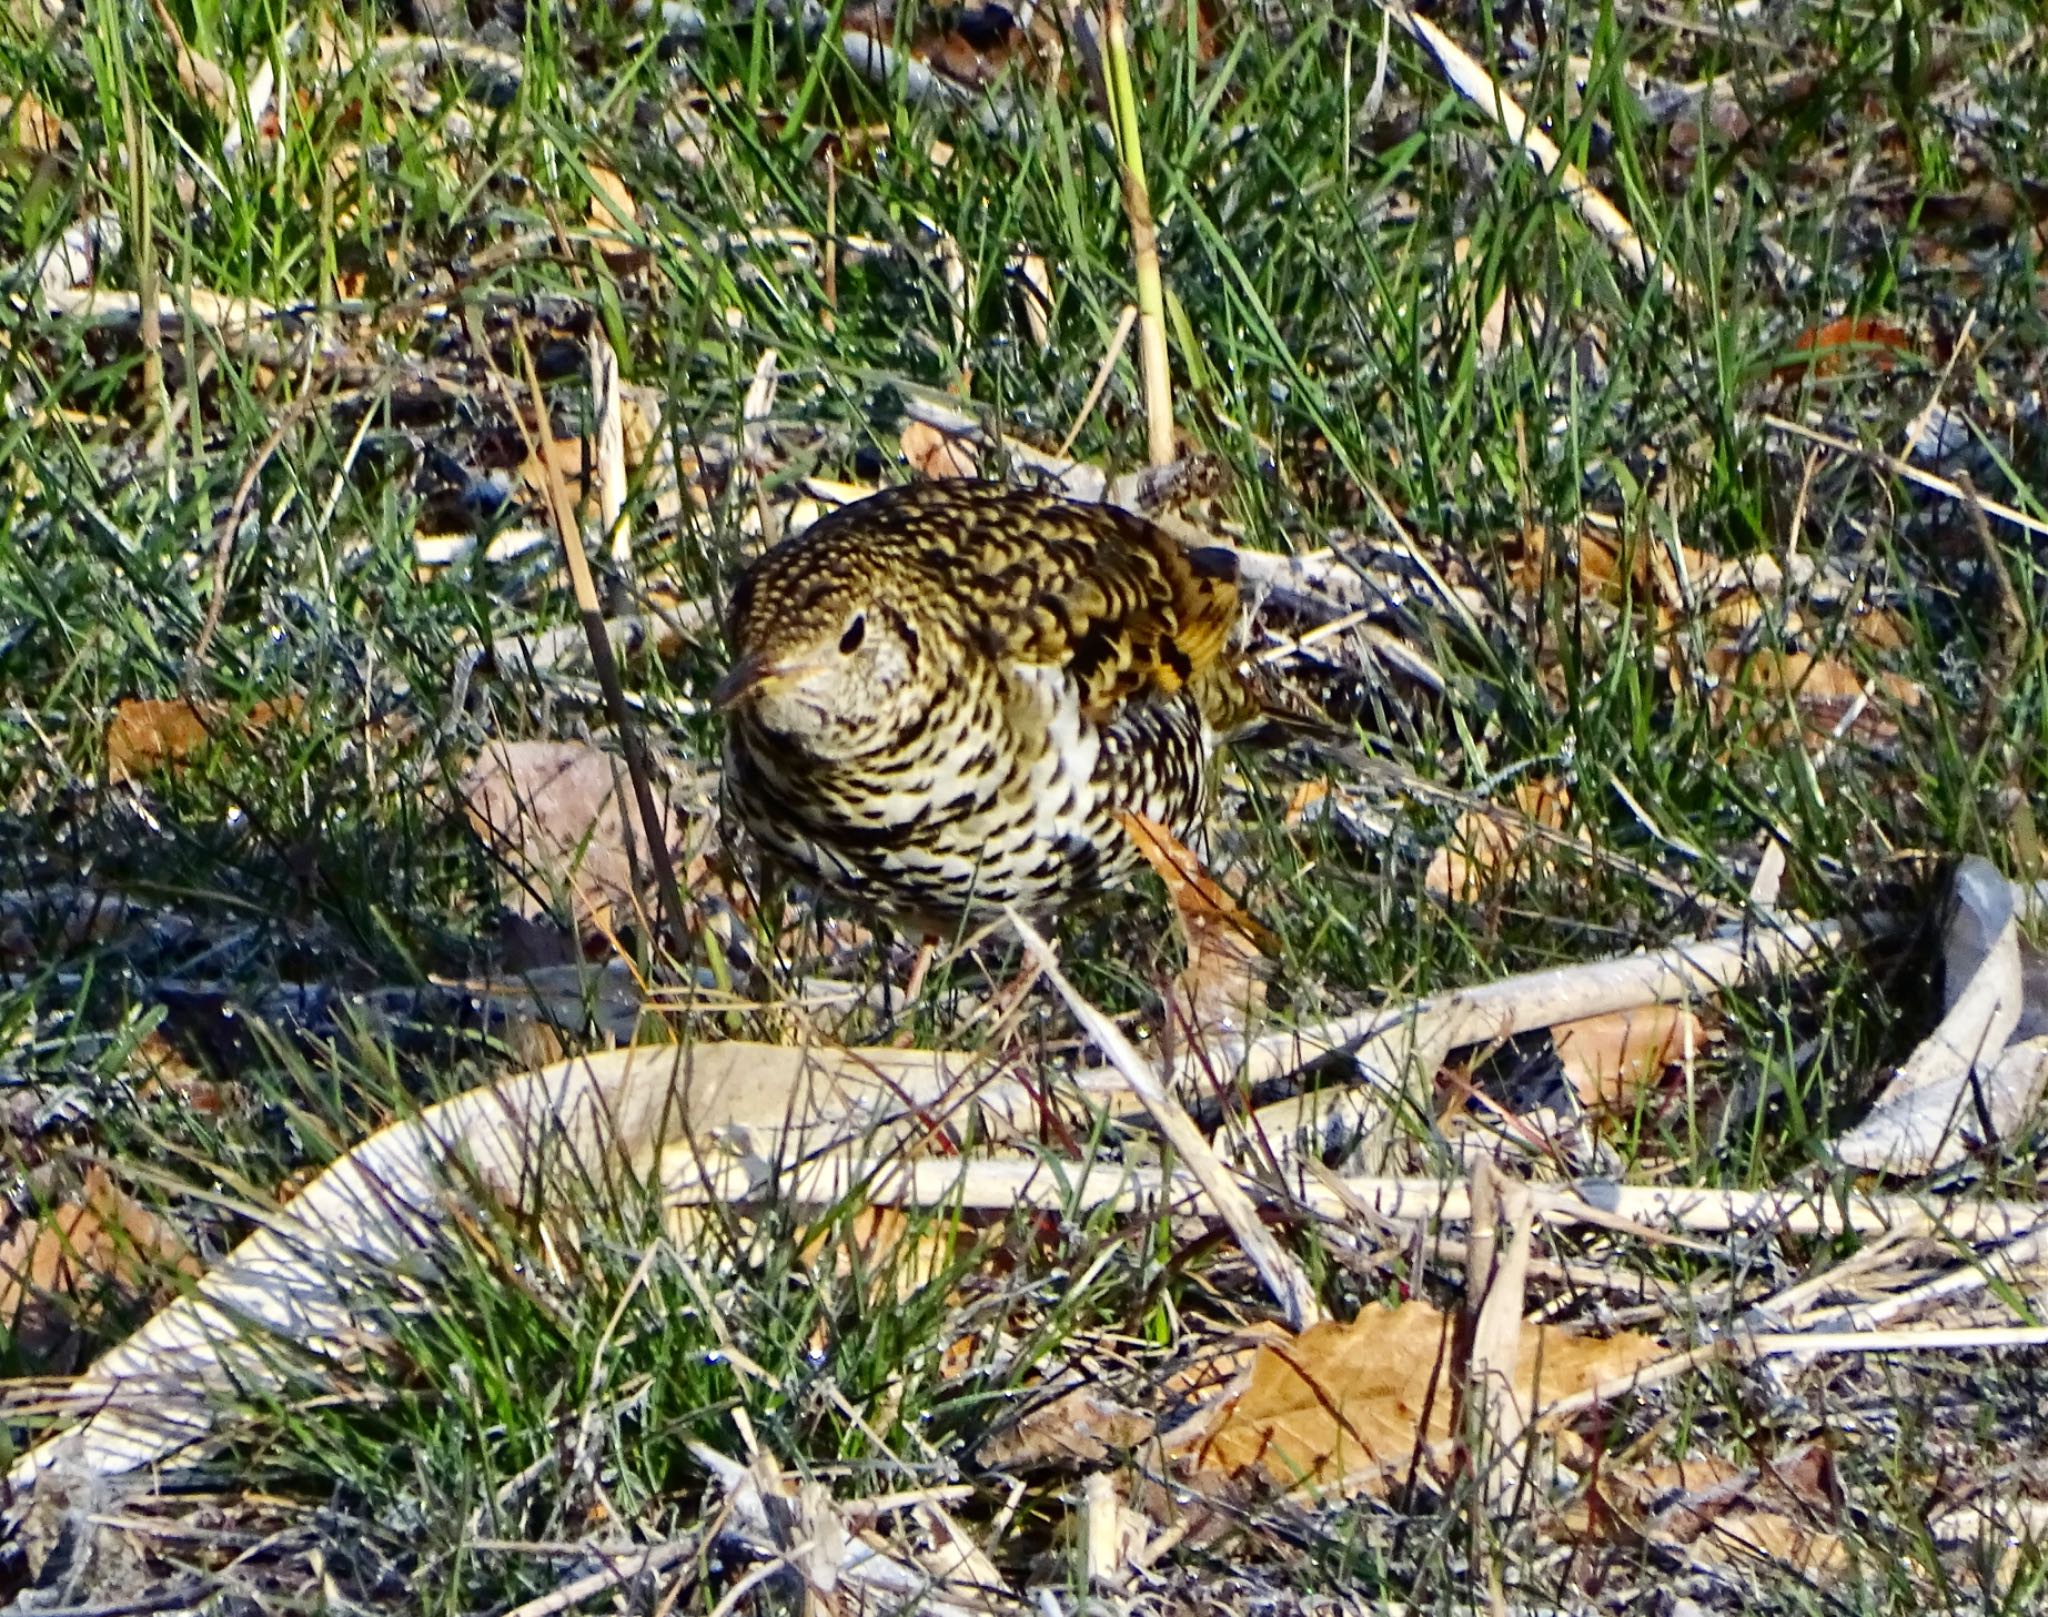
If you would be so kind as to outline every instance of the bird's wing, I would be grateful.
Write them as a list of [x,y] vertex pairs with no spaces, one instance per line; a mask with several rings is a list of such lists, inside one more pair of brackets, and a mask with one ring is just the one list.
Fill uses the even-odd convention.
[[1236,556],[1223,548],[1190,549],[1145,519],[1111,506],[1081,504],[1028,491],[938,481],[901,490],[896,512],[916,534],[918,550],[969,614],[969,627],[1000,659],[1061,668],[1081,689],[1084,707],[1098,715],[1137,695],[1173,695],[1218,666],[1238,618]]

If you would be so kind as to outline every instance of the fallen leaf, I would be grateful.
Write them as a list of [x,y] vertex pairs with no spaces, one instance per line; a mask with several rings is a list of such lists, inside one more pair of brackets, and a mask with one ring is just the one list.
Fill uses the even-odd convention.
[[1870,317],[1844,317],[1804,331],[1790,346],[1797,358],[1775,367],[1772,375],[1781,380],[1808,376],[1825,377],[1839,374],[1850,361],[1866,359],[1882,372],[1893,370],[1898,352],[1911,352],[1915,344],[1904,330]]
[[[579,935],[608,934],[635,920],[652,900],[651,875],[641,821],[622,759],[589,743],[497,740],[467,767],[459,788],[472,826],[499,858],[507,875],[501,895],[508,909],[531,920],[550,914],[557,900],[567,896]],[[689,845],[702,828],[700,821],[671,799],[664,807],[671,858],[679,870],[688,863]]]
[[1742,719],[1757,726],[1760,740],[1781,745],[1800,738],[1809,744],[1824,743],[1846,734],[1868,744],[1883,744],[1897,737],[1897,714],[1920,708],[1926,695],[1916,681],[1886,670],[1867,680],[1851,665],[1833,657],[1768,648],[1746,653],[1723,647],[1708,651],[1707,672],[1716,679],[1710,706],[1717,720]]
[[592,197],[588,212],[588,222],[594,231],[629,238],[636,229],[637,203],[623,179],[612,169],[591,163],[588,173],[592,184]]
[[1534,830],[1561,831],[1570,805],[1569,788],[1548,777],[1517,783],[1513,807],[1483,806],[1460,813],[1444,845],[1437,850],[1423,876],[1427,892],[1450,902],[1471,902],[1520,873],[1524,848]]
[[1647,1543],[1683,1549],[1695,1565],[1722,1569],[1767,1560],[1808,1572],[1843,1570],[1848,1554],[1838,1536],[1824,1529],[1839,1513],[1839,1490],[1834,1480],[1832,1458],[1821,1444],[1809,1443],[1773,1464],[1751,1470],[1710,1455],[1662,1465],[1601,1470],[1592,1478],[1585,1502],[1562,1513],[1558,1521],[1567,1536],[1584,1541]]
[[127,1195],[100,1166],[88,1168],[83,1187],[41,1218],[23,1218],[0,1244],[0,1329],[9,1334],[20,1357],[41,1372],[63,1372],[73,1369],[94,1315],[107,1305],[124,1306],[139,1299],[169,1273],[197,1274],[200,1267],[181,1238],[166,1222]]
[[573,435],[551,437],[544,441],[536,437],[535,451],[524,459],[520,467],[520,477],[530,490],[544,502],[550,498],[550,466],[581,513],[590,495],[587,474],[596,463],[596,447],[583,436]]
[[1699,1049],[1703,1037],[1702,1022],[1687,1006],[1659,1003],[1577,1020],[1552,1027],[1552,1040],[1564,1072],[1584,1106],[1598,1112],[1627,1113],[1634,1109],[1641,1094],[1659,1083],[1667,1069]]
[[901,437],[901,448],[905,461],[918,476],[933,480],[979,477],[979,465],[973,447],[966,439],[948,435],[922,420],[913,420],[904,427]]
[[40,157],[57,151],[63,143],[62,123],[33,92],[25,92],[12,103],[9,124],[14,142],[30,155]]
[[1326,779],[1300,782],[1291,792],[1283,818],[1284,825],[1290,829],[1298,827],[1330,796],[1331,788]]
[[[1428,1303],[1413,1300],[1393,1310],[1370,1304],[1350,1324],[1319,1323],[1288,1342],[1260,1348],[1243,1389],[1183,1454],[1194,1471],[1242,1477],[1250,1472],[1283,1489],[1305,1485],[1379,1494],[1405,1473],[1418,1454],[1443,1453],[1451,1438],[1450,1321]],[[1556,1326],[1523,1326],[1515,1393],[1526,1410],[1625,1376],[1664,1351],[1654,1339],[1628,1332],[1604,1339],[1578,1336]]]
[[1032,1407],[985,1438],[974,1454],[978,1464],[1018,1470],[1049,1465],[1096,1466],[1108,1463],[1146,1442],[1156,1429],[1152,1416],[1117,1403],[1092,1386],[1081,1386]]
[[203,101],[214,114],[225,121],[231,121],[234,93],[232,84],[225,70],[216,62],[191,50],[174,18],[161,0],[151,0],[160,22],[173,47],[176,74],[182,87],[192,99]]
[[1118,817],[1138,850],[1164,881],[1182,934],[1186,959],[1172,986],[1174,1012],[1197,1039],[1217,1030],[1243,1034],[1248,1023],[1264,1008],[1271,955],[1279,949],[1278,939],[1251,915],[1203,868],[1197,856],[1160,823],[1140,814],[1119,810]]
[[219,742],[253,739],[280,719],[299,713],[302,704],[296,696],[273,701],[261,701],[242,711],[220,702],[197,702],[187,699],[130,699],[118,705],[104,737],[109,779],[117,781],[132,779],[187,764]]

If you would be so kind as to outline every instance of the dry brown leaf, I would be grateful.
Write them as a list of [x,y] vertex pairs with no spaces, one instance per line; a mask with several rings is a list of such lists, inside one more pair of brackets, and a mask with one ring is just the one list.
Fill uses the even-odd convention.
[[234,92],[231,79],[220,65],[190,49],[175,19],[161,0],[151,0],[158,18],[173,47],[176,74],[183,89],[194,99],[203,101],[216,116],[231,121]]
[[1552,1029],[1553,1043],[1565,1073],[1583,1105],[1590,1110],[1613,1113],[1633,1112],[1642,1093],[1660,1083],[1666,1070],[1700,1048],[1703,1036],[1702,1022],[1688,1007],[1672,1004],[1655,1004],[1559,1024]]
[[1309,815],[1331,795],[1331,787],[1327,780],[1303,781],[1291,791],[1283,819],[1285,826],[1291,829],[1300,826]]
[[974,1454],[978,1464],[1016,1469],[1048,1465],[1101,1465],[1146,1442],[1154,1433],[1153,1417],[1115,1402],[1095,1387],[1075,1387],[1046,1403],[1033,1407],[983,1441]]
[[1198,858],[1163,825],[1141,814],[1119,811],[1118,818],[1143,856],[1165,882],[1182,934],[1187,961],[1174,980],[1172,999],[1175,1012],[1196,1037],[1218,1030],[1239,1032],[1264,1009],[1270,954],[1277,951],[1279,941],[1204,870]]
[[1553,778],[1520,781],[1515,788],[1513,809],[1490,807],[1468,809],[1459,815],[1445,844],[1437,850],[1425,872],[1425,887],[1433,896],[1451,902],[1471,902],[1521,873],[1523,850],[1533,829],[1562,830],[1570,804],[1569,788]]
[[620,236],[629,236],[636,230],[637,204],[631,190],[614,170],[592,163],[588,168],[593,191],[588,213],[588,222],[594,231]]
[[1883,743],[1896,737],[1898,713],[1919,709],[1926,697],[1920,685],[1903,675],[1883,670],[1867,682],[1855,668],[1837,658],[1768,648],[1745,654],[1725,647],[1708,652],[1707,669],[1717,679],[1711,707],[1716,719],[1743,718],[1757,725],[1761,737],[1779,745],[1795,740],[1794,728],[1784,714],[1788,703],[1798,718],[1797,737],[1809,744],[1823,743],[1844,732],[1867,743]]
[[9,108],[8,124],[14,143],[32,156],[43,156],[56,152],[63,143],[62,121],[32,92],[24,92]]
[[1843,317],[1803,332],[1792,344],[1792,352],[1799,357],[1773,368],[1774,379],[1835,376],[1852,363],[1867,363],[1886,373],[1894,368],[1897,353],[1913,351],[1914,343],[1906,331],[1873,318]]
[[260,701],[242,713],[220,702],[197,702],[186,699],[132,699],[120,703],[108,725],[105,742],[109,778],[119,782],[187,764],[217,743],[252,739],[281,719],[297,714],[301,700],[291,697],[275,701]]
[[[508,876],[501,895],[508,909],[531,920],[549,913],[557,896],[568,895],[579,934],[610,933],[637,920],[644,885],[652,879],[640,820],[621,759],[587,743],[500,740],[488,747],[465,770],[460,789],[472,826],[500,858]],[[677,802],[669,801],[664,821],[675,866],[684,869],[697,827]]]
[[1561,1514],[1560,1524],[1569,1536],[1587,1540],[1643,1542],[1684,1548],[1696,1564],[1721,1568],[1765,1559],[1805,1571],[1839,1571],[1847,1565],[1846,1547],[1824,1525],[1834,1519],[1839,1507],[1831,1457],[1822,1445],[1813,1442],[1761,1470],[1744,1469],[1716,1456],[1700,1457],[1662,1465],[1601,1471],[1594,1479],[1585,1503]]
[[1220,1390],[1248,1370],[1262,1347],[1271,1343],[1285,1344],[1293,1338],[1285,1326],[1274,1320],[1251,1320],[1229,1337],[1205,1346],[1200,1353],[1165,1377],[1159,1386],[1162,1393],[1177,1401],[1191,1403]]
[[[1368,1305],[1352,1323],[1314,1325],[1290,1342],[1263,1347],[1254,1361],[1248,1384],[1184,1457],[1197,1473],[1254,1474],[1284,1489],[1304,1484],[1378,1493],[1405,1473],[1416,1455],[1446,1446],[1451,1436],[1452,1391],[1448,1383],[1449,1319],[1427,1303],[1412,1301],[1393,1309]],[[1628,1332],[1604,1340],[1578,1336],[1554,1326],[1524,1326],[1515,1392],[1526,1410],[1625,1376],[1663,1351],[1654,1339]]]
[[904,427],[901,437],[901,448],[905,461],[918,476],[933,480],[979,477],[979,465],[973,446],[964,438],[949,435],[922,420],[913,420]]
[[596,447],[580,435],[555,436],[544,442],[536,442],[535,452],[527,456],[520,466],[520,477],[535,496],[544,502],[550,497],[549,465],[562,481],[571,498],[580,508],[590,495],[586,474],[596,463]]
[[100,1166],[88,1168],[83,1188],[41,1219],[25,1218],[0,1243],[0,1330],[10,1334],[22,1358],[42,1370],[71,1370],[91,1312],[108,1301],[132,1301],[168,1272],[197,1274],[200,1267],[181,1238],[167,1223],[127,1195]]

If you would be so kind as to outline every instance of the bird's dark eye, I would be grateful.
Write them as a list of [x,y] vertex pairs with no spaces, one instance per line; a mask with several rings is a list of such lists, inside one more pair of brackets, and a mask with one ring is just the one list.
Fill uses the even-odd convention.
[[850,655],[857,651],[863,642],[866,630],[866,618],[864,613],[855,615],[840,638],[839,649],[842,654]]

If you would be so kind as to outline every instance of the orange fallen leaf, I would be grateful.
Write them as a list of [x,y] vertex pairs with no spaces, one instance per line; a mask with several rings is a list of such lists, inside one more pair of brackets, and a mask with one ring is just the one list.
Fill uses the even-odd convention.
[[[1450,1319],[1427,1303],[1412,1300],[1393,1310],[1370,1304],[1349,1324],[1328,1322],[1258,1350],[1244,1388],[1182,1455],[1195,1472],[1241,1477],[1250,1473],[1284,1489],[1303,1485],[1378,1493],[1403,1476],[1417,1455],[1443,1457],[1451,1438]],[[1559,1327],[1524,1325],[1515,1379],[1517,1397],[1528,1410],[1624,1377],[1664,1351],[1654,1339],[1629,1332],[1602,1339],[1576,1335]]]
[[1810,742],[1824,742],[1843,730],[1866,741],[1887,741],[1896,731],[1896,714],[1918,708],[1926,698],[1921,686],[1904,676],[1884,670],[1869,679],[1839,658],[1767,648],[1747,653],[1719,647],[1707,653],[1707,671],[1718,678],[1711,705],[1715,718],[1747,717],[1760,725],[1763,736],[1780,743],[1795,739],[1787,708],[1798,717],[1797,733]]
[[596,461],[595,445],[581,435],[554,436],[544,442],[536,439],[535,451],[523,460],[519,469],[522,480],[534,494],[545,500],[550,494],[550,467],[573,501],[588,499],[587,474]]
[[1489,805],[1465,810],[1458,816],[1444,845],[1437,850],[1423,876],[1426,890],[1434,896],[1450,902],[1473,902],[1491,888],[1514,878],[1521,870],[1523,850],[1534,830],[1558,831],[1563,827],[1570,804],[1569,788],[1549,777],[1517,783],[1512,807]]
[[1300,826],[1312,810],[1330,796],[1330,784],[1325,779],[1300,782],[1290,794],[1282,822],[1290,829]]
[[1177,1015],[1197,1036],[1215,1030],[1243,1031],[1244,1024],[1264,1007],[1269,954],[1277,952],[1279,940],[1249,913],[1203,868],[1197,856],[1160,823],[1140,814],[1120,810],[1117,816],[1136,846],[1166,885],[1183,938],[1187,961],[1175,980],[1172,997]]
[[1583,1105],[1595,1111],[1624,1112],[1632,1110],[1639,1095],[1659,1082],[1667,1068],[1699,1048],[1703,1035],[1700,1019],[1686,1006],[1666,1004],[1645,1006],[1559,1024],[1550,1029],[1553,1043],[1565,1073]]
[[979,464],[972,445],[965,439],[947,434],[921,420],[911,420],[901,433],[901,448],[905,461],[918,476],[929,479],[971,478],[979,476]]
[[12,103],[10,123],[14,143],[31,156],[40,157],[57,151],[64,141],[62,122],[33,92],[25,92]]
[[1752,1470],[1711,1455],[1659,1465],[1601,1470],[1591,1480],[1585,1500],[1561,1513],[1556,1522],[1569,1537],[1593,1541],[1646,1543],[1682,1548],[1696,1564],[1719,1568],[1768,1560],[1807,1571],[1839,1571],[1847,1566],[1847,1552],[1839,1537],[1825,1529],[1839,1516],[1839,1502],[1831,1458],[1822,1444],[1809,1443],[1778,1460]]
[[593,230],[613,235],[628,236],[636,229],[637,203],[631,191],[622,178],[612,169],[591,163],[588,173],[592,184],[592,197],[588,212],[588,221]]
[[217,743],[237,739],[252,739],[282,718],[297,714],[302,704],[296,696],[273,701],[260,701],[241,713],[224,703],[174,699],[130,699],[118,705],[104,737],[109,778],[119,782],[187,764]]
[[23,1359],[44,1370],[70,1370],[93,1312],[109,1303],[133,1302],[168,1273],[198,1274],[200,1265],[172,1227],[121,1189],[102,1166],[88,1168],[82,1188],[40,1218],[23,1218],[0,1244],[0,1330],[10,1335]]
[[1095,1386],[1076,1387],[1029,1410],[987,1437],[976,1450],[975,1457],[980,1465],[1016,1468],[1053,1464],[1098,1466],[1144,1443],[1153,1435],[1155,1418],[1115,1402]]
[[1803,332],[1791,345],[1792,352],[1800,357],[1773,368],[1774,379],[1795,379],[1806,375],[1831,376],[1839,373],[1851,360],[1868,358],[1879,370],[1889,372],[1896,363],[1895,354],[1913,350],[1913,339],[1902,329],[1871,317],[1842,317]]

